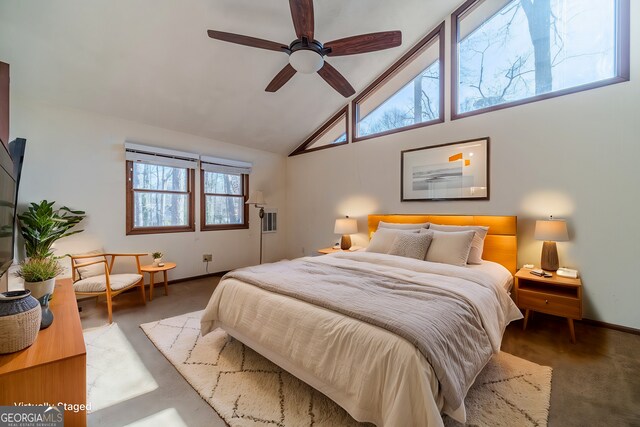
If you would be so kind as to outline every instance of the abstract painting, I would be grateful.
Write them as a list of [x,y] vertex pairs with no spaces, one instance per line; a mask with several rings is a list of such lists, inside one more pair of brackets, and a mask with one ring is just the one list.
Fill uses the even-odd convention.
[[401,152],[401,201],[430,201],[453,200],[489,200],[489,147],[490,141],[488,137],[475,139],[407,150]]

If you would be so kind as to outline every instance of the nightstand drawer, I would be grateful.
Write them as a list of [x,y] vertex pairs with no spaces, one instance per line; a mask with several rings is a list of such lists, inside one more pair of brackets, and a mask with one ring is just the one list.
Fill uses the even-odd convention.
[[529,309],[550,314],[579,319],[581,318],[581,314],[580,299],[574,298],[520,289],[518,295],[518,304],[520,308]]

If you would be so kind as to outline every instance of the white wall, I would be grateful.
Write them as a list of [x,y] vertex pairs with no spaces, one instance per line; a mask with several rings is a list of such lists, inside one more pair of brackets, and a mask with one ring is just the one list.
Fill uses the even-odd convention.
[[[332,234],[335,218],[346,215],[358,218],[360,234],[354,238],[354,244],[366,245],[366,215],[373,213],[443,213],[517,215],[519,232],[519,265],[530,262],[538,265],[542,243],[532,239],[534,219],[543,219],[550,215],[568,220],[571,242],[558,243],[561,264],[579,269],[582,275],[585,297],[585,317],[640,329],[640,280],[635,269],[640,250],[640,230],[638,218],[640,211],[640,122],[638,114],[640,106],[640,45],[640,6],[632,4],[631,81],[624,83],[453,121],[448,118],[449,102],[446,98],[447,119],[445,123],[289,158],[287,164],[288,237],[289,257],[313,253],[315,249],[332,245],[339,237]],[[400,202],[400,150],[451,142],[485,136],[491,137],[491,199],[487,201],[453,202]],[[447,92],[449,83],[449,62],[447,58]]]
[[[253,162],[253,171],[250,177],[251,190],[262,189],[270,207],[279,208],[279,222],[281,229],[276,233],[264,235],[264,257],[266,261],[279,259],[284,255],[285,235],[282,227],[285,223],[285,157],[275,154],[95,114],[36,103],[13,97],[11,105],[11,138],[22,137],[27,139],[25,160],[19,194],[19,209],[30,203],[45,199],[88,212],[83,222],[84,232],[57,242],[56,247],[57,254],[74,253],[101,247],[112,252],[150,252],[158,250],[165,254],[164,259],[178,263],[177,268],[169,273],[169,279],[189,277],[205,274],[205,265],[202,261],[202,254],[213,253],[213,263],[209,263],[209,272],[222,271],[258,263],[259,251],[259,221],[257,209],[250,208],[250,230],[214,231],[125,236],[125,165],[123,144],[125,140],[146,144]],[[199,179],[196,179],[196,229],[200,219]],[[149,263],[153,260],[149,257],[144,260]]]

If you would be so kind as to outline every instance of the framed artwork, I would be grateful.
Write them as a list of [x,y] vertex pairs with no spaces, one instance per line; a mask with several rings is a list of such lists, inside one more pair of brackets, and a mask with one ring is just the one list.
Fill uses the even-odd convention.
[[490,141],[489,137],[475,139],[407,150],[401,152],[401,201],[440,201],[463,200],[489,200],[489,151]]

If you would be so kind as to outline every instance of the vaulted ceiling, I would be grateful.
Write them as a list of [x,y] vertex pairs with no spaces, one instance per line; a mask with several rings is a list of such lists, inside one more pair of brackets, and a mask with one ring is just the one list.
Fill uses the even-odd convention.
[[[291,151],[347,101],[316,75],[297,74],[277,93],[267,93],[263,89],[287,62],[286,54],[225,43],[207,38],[206,29],[214,29],[248,35],[288,44],[295,36],[287,0],[46,0],[1,0],[0,5],[0,60],[11,64],[12,95],[108,115],[241,145],[285,154]],[[387,30],[402,30],[403,46],[390,50],[353,56],[329,58],[329,62],[345,76],[359,92],[454,9],[458,2],[431,0],[315,0],[316,39],[326,41],[363,33]]]

